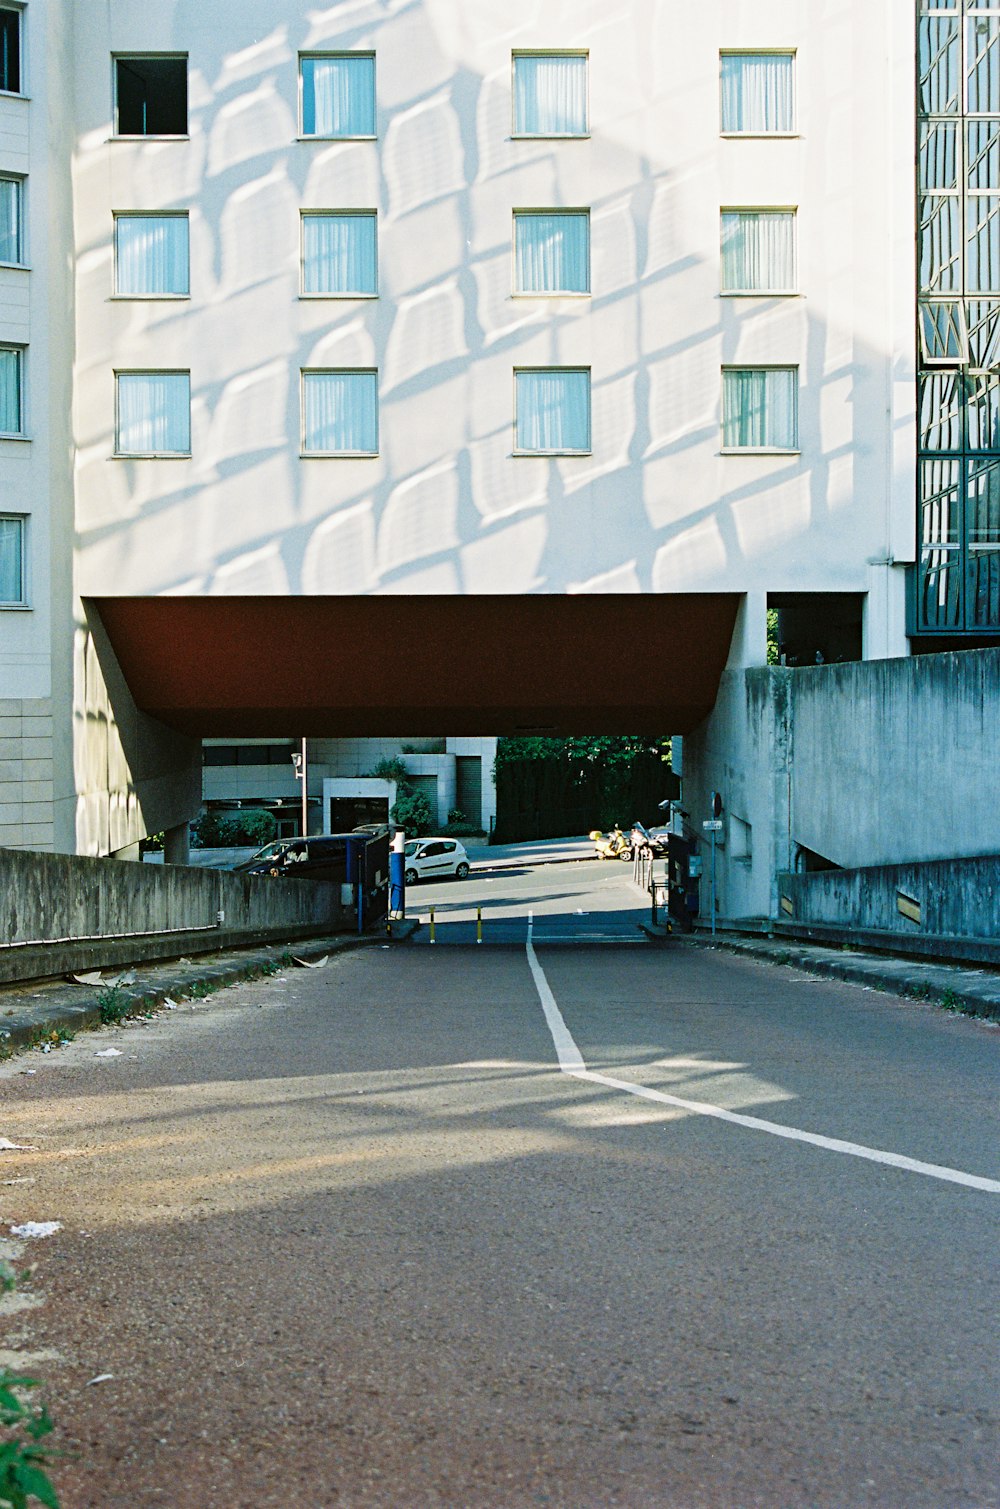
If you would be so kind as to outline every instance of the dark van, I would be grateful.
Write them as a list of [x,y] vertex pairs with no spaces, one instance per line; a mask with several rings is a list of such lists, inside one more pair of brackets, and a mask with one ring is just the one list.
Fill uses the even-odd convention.
[[287,878],[299,878],[343,883],[347,881],[348,835],[328,835],[301,839],[289,839],[272,842],[246,860],[234,866],[234,873],[269,875]]

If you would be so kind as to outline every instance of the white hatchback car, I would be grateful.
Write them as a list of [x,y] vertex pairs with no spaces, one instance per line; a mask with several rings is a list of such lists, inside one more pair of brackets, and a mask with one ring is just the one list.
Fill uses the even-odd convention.
[[405,883],[411,885],[422,879],[453,875],[459,879],[464,879],[471,873],[466,850],[462,844],[452,839],[430,837],[408,841],[405,845]]

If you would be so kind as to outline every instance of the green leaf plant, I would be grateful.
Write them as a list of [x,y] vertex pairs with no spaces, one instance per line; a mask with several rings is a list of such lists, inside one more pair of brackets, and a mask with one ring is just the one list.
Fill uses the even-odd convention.
[[50,1509],[59,1509],[59,1501],[54,1487],[44,1468],[54,1454],[51,1449],[39,1444],[54,1428],[44,1405],[32,1403],[26,1396],[28,1391],[40,1387],[39,1380],[0,1368],[0,1428],[4,1437],[0,1443],[0,1509],[29,1509],[34,1501]]

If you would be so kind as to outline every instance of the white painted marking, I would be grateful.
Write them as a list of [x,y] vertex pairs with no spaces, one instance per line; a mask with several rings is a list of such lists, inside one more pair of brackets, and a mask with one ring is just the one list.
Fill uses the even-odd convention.
[[529,909],[526,945],[527,959],[556,1050],[561,1071],[572,1073],[587,1072],[584,1060],[564,1021],[535,953],[532,940],[533,928],[533,912]]
[[901,1155],[783,1125],[709,1104],[674,1096],[668,1093],[589,1070],[563,1018],[533,947],[533,916],[529,910],[526,946],[528,962],[556,1051],[560,1070],[568,1075],[645,1099],[756,1131],[954,1183],[967,1187],[1000,1194],[1000,1181],[925,1162]]

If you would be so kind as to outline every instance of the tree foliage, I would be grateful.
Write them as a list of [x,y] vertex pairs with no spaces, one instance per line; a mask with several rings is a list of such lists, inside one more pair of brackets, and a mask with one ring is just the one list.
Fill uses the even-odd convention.
[[430,832],[434,823],[434,815],[428,797],[415,789],[412,778],[402,758],[394,756],[380,759],[370,773],[371,777],[394,783],[397,791],[397,799],[390,814],[394,822],[411,836],[421,836]]
[[650,736],[602,736],[555,738],[529,736],[500,739],[495,764],[498,804],[495,838],[500,841],[565,836],[619,823],[627,826],[637,820],[651,825],[659,819],[659,802],[677,793],[670,765],[670,739]]
[[593,736],[560,738],[529,736],[501,737],[498,742],[495,766],[497,772],[506,765],[527,761],[554,760],[582,772],[599,764],[606,768],[630,764],[639,756],[655,756],[670,764],[670,739],[645,736]]

